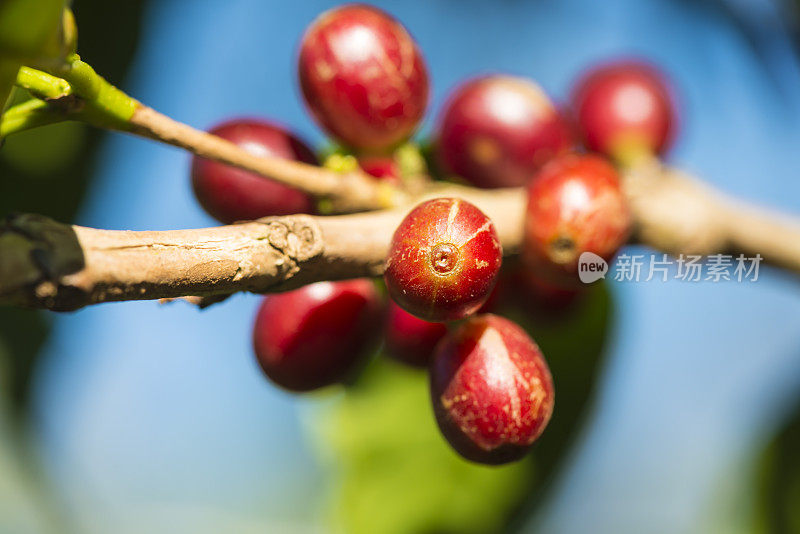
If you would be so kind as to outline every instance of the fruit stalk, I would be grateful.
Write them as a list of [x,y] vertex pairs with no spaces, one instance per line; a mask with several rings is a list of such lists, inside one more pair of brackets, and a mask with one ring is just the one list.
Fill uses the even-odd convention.
[[261,175],[303,191],[317,198],[329,200],[333,212],[341,213],[374,210],[393,206],[404,201],[404,195],[391,184],[377,183],[360,171],[341,173],[304,163],[286,160],[275,157],[255,156],[225,140],[176,121],[144,105],[140,105],[131,117],[130,124],[132,133],[186,149],[199,156],[229,164]]

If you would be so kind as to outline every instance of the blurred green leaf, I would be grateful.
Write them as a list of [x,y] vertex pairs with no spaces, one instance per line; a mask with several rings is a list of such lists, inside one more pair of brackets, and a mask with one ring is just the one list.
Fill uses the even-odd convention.
[[9,166],[40,181],[57,181],[63,179],[58,170],[63,169],[74,163],[75,159],[81,155],[81,150],[84,146],[86,125],[78,122],[63,122],[17,133],[6,138],[0,155]]
[[[4,395],[0,395],[0,532],[19,534],[47,534],[57,532],[51,505],[46,497],[47,493],[31,467],[31,463],[24,452],[24,438],[15,419],[12,415]],[[12,381],[9,375],[9,368],[5,365],[11,353],[10,346],[0,335],[0,392],[5,392]]]
[[515,320],[528,330],[540,345],[550,365],[556,385],[556,405],[553,419],[530,456],[521,462],[501,467],[485,467],[465,461],[450,448],[436,426],[430,403],[427,373],[406,367],[382,357],[377,358],[355,385],[321,414],[319,448],[328,461],[333,475],[332,513],[337,529],[352,534],[460,534],[501,532],[535,512],[540,497],[568,450],[590,399],[599,364],[609,318],[610,298],[603,284],[591,287],[585,298],[566,314],[533,314],[518,307],[504,310],[503,315]]
[[20,65],[18,61],[0,56],[0,116],[1,118],[10,98],[10,96],[13,90],[17,72],[19,69]]
[[14,57],[20,59],[33,58],[42,55],[52,56],[60,52],[56,36],[60,30],[60,26],[64,4],[64,0],[0,0],[0,55],[7,57]]
[[4,381],[1,387],[0,402],[10,402],[12,406],[19,405],[24,401],[36,357],[46,338],[49,328],[49,322],[44,314],[36,310],[4,308],[0,308],[0,342],[5,347],[5,351],[0,351],[0,364],[3,368]]
[[771,441],[762,449],[757,459],[757,483],[758,491],[754,524],[752,532],[756,534],[768,533],[787,534],[800,532],[800,409],[798,409]]
[[431,411],[426,373],[405,367],[380,357],[366,372],[356,387],[351,388],[324,418],[323,441],[329,447],[330,459],[338,480],[333,502],[334,521],[341,530],[352,534],[475,533],[497,532],[505,522],[512,508],[516,506],[530,476],[530,462],[495,468],[468,463],[451,450],[439,432]]
[[55,57],[61,52],[62,18],[64,0],[0,0],[0,116],[2,116],[9,95],[13,87],[17,72],[22,63],[31,59],[45,57]]

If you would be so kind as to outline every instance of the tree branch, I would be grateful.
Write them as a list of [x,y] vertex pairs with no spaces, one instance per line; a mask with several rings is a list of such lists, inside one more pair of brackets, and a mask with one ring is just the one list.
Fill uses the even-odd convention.
[[[295,215],[207,229],[153,232],[104,231],[61,224],[39,216],[25,215],[9,218],[0,229],[0,304],[22,305],[67,311],[99,302],[157,299],[187,296],[214,297],[240,291],[263,293],[287,290],[318,281],[380,275],[393,232],[412,204],[401,208],[349,215],[322,217]],[[634,168],[624,176],[624,185],[635,219],[634,241],[674,254],[742,253],[750,257],[760,254],[766,262],[800,273],[800,220],[764,212],[729,199],[682,172],[649,164]],[[484,190],[438,183],[432,184],[426,194],[415,199],[455,196],[474,203],[493,219],[506,254],[516,254],[521,246],[526,196],[522,189]]]
[[759,208],[729,197],[682,171],[666,167],[656,160],[642,162],[623,175],[623,183],[635,220],[635,240],[656,249],[672,254],[743,254],[749,258],[759,253],[767,263],[800,273],[800,219]]
[[[40,216],[24,215],[9,218],[0,230],[0,304],[22,305],[59,310],[70,310],[101,302],[156,299],[184,296],[211,296],[243,291],[262,293],[286,290],[317,281],[379,275],[395,228],[410,207],[351,215],[320,217],[300,215],[266,218],[258,221],[206,229],[153,232],[106,231],[61,224]],[[449,187],[441,191],[432,191],[429,196],[455,195],[477,203],[494,220],[501,238],[509,252],[514,252],[520,243],[524,200],[520,190],[486,191]]]
[[378,182],[359,170],[343,173],[303,163],[275,157],[256,156],[219,137],[193,128],[170,118],[144,105],[139,105],[130,120],[127,131],[188,150],[195,154],[245,169],[301,190],[319,199],[329,200],[333,212],[342,213],[383,209],[404,204],[409,199],[402,192],[387,182]]
[[[8,133],[61,118],[81,120],[102,127],[133,133],[180,147],[199,155],[251,171],[326,200],[333,211],[341,213],[376,210],[370,213],[333,217],[287,216],[210,229],[160,232],[115,232],[70,226],[32,215],[11,217],[0,228],[0,303],[66,310],[100,302],[169,298],[185,296],[217,297],[239,291],[268,292],[288,289],[321,280],[380,275],[391,235],[410,205],[409,194],[385,182],[377,182],[359,171],[341,172],[277,158],[257,157],[227,141],[171,119],[139,103],[103,79],[75,54],[66,59],[43,62],[47,73],[24,67],[18,73],[16,83],[40,99],[10,109],[0,124],[0,132]],[[627,171],[622,180],[635,220],[634,240],[671,254],[760,254],[767,262],[800,273],[800,221],[759,210],[725,197],[692,177],[653,161],[641,161]],[[506,253],[515,253],[521,245],[526,197],[522,189],[489,191],[418,181],[425,192],[413,200],[453,195],[473,202],[495,221]]]

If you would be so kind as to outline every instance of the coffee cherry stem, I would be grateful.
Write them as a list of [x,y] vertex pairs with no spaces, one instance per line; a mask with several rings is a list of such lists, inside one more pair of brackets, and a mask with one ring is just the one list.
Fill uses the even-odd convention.
[[138,103],[102,78],[76,54],[72,54],[65,60],[49,60],[47,64],[57,75],[25,66],[20,67],[16,73],[15,86],[29,92],[34,98],[16,106],[8,110],[0,124],[0,138],[32,128],[67,120],[83,121],[98,127],[112,129],[125,129]]
[[36,99],[32,99],[11,107],[4,112],[0,126],[0,139],[7,137],[9,135],[33,128],[50,124],[61,122],[65,120],[64,114],[54,110],[44,101]]
[[[35,69],[22,68],[17,81],[19,86],[30,89],[34,95],[48,98],[47,102],[65,111],[70,120],[80,120],[98,127],[126,131],[129,127],[130,121],[135,111],[142,104],[107,81],[77,54],[72,54],[63,59],[51,60],[43,60],[40,66],[44,72],[40,72]],[[54,89],[63,91],[65,86],[69,88],[61,95],[49,95]]]
[[293,187],[317,198],[327,200],[333,212],[340,213],[375,210],[402,204],[406,201],[406,194],[388,184],[377,184],[358,169],[343,173],[300,162],[284,160],[279,158],[253,155],[229,142],[176,121],[146,106],[139,106],[131,119],[131,132],[146,137],[186,149],[202,157],[218,161],[244,169]]
[[645,164],[649,161],[658,160],[657,155],[648,144],[640,139],[634,138],[620,139],[610,150],[610,154],[615,163],[622,168],[633,168]]

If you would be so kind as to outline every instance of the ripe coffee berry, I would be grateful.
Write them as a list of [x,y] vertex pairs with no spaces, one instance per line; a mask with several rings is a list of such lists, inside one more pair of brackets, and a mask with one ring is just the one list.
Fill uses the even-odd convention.
[[572,98],[579,129],[588,148],[625,161],[630,160],[640,154],[662,154],[669,148],[676,128],[676,113],[665,78],[657,69],[645,63],[634,61],[627,61],[600,66],[590,71],[576,84]]
[[439,322],[457,320],[476,312],[488,298],[495,284],[502,260],[502,249],[493,222],[475,206],[463,200],[451,198],[441,198],[424,202],[412,210],[399,225],[392,238],[384,277],[388,291],[393,300],[408,312],[427,321]]
[[395,185],[399,185],[402,181],[401,176],[401,171],[399,166],[392,156],[369,156],[358,159],[359,165],[364,172],[382,181],[386,181]]
[[[197,199],[208,213],[223,223],[255,219],[266,216],[314,212],[314,200],[303,192],[244,170],[218,162],[195,156],[192,160],[191,176],[193,189]],[[221,123],[208,131],[233,143],[254,155],[276,157],[317,164],[315,156],[305,143],[279,126],[258,119],[239,119]]]
[[392,302],[389,306],[385,331],[385,347],[388,355],[397,360],[413,366],[427,367],[436,345],[447,332],[446,326],[442,323],[428,322],[413,316]]
[[437,422],[446,439],[465,459],[486,464],[502,464],[520,459],[541,434],[549,422],[554,407],[554,387],[548,366],[539,348],[520,326],[507,319],[490,314],[472,317],[438,344],[430,369],[432,401]]
[[381,322],[380,300],[372,282],[366,278],[340,282],[321,282],[305,286],[299,289],[265,297],[257,315],[253,336],[255,352],[259,363],[266,375],[279,386],[292,391],[308,391],[339,382],[348,377],[370,349]]
[[608,262],[627,239],[631,225],[631,216],[615,169],[606,160],[594,155],[566,154],[555,159],[543,167],[527,188],[528,202],[526,214],[523,257],[536,274],[549,282],[569,287],[578,285],[578,260],[583,252],[592,252]]
[[505,76],[488,76],[469,81],[457,88],[446,105],[439,122],[437,154],[443,169],[460,176],[478,187],[490,188],[520,186],[528,182],[539,167],[553,156],[566,150],[573,144],[570,126],[539,86],[527,79]]
[[386,13],[372,6],[352,4],[333,9],[322,14],[311,24],[302,39],[299,57],[299,75],[301,88],[307,105],[319,124],[330,134],[343,143],[357,149],[376,150],[385,149],[409,137],[417,126],[427,106],[429,87],[427,70],[417,45],[402,25]]

